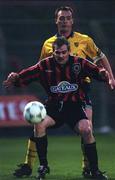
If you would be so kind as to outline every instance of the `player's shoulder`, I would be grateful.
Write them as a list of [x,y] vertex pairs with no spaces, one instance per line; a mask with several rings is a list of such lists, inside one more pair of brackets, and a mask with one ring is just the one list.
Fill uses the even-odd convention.
[[76,62],[79,63],[77,62],[82,62],[82,61],[86,60],[86,59],[79,56],[74,55],[70,54],[70,58],[72,58],[76,64]]
[[56,39],[57,38],[56,35],[53,36],[45,40],[44,44],[46,45],[47,44],[52,44]]
[[53,55],[49,55],[49,56],[42,59],[37,63],[43,64],[48,62],[52,60],[53,60]]
[[80,40],[89,41],[89,42],[94,40],[89,36],[89,35],[78,32],[74,32],[74,36],[73,37]]

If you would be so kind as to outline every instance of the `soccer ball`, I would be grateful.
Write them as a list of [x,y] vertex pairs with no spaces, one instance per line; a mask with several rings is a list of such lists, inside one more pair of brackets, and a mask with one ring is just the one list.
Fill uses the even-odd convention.
[[32,124],[36,124],[39,123],[45,118],[46,114],[46,110],[44,106],[41,102],[36,101],[32,101],[28,103],[27,103],[24,109],[24,110],[23,114],[26,121]]

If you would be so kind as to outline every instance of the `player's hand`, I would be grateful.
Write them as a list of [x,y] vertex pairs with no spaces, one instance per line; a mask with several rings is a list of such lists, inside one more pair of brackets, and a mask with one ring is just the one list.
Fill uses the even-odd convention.
[[19,76],[17,73],[12,72],[12,73],[9,74],[7,78],[3,83],[4,87],[7,88],[12,87],[16,81]]
[[109,85],[112,90],[115,89],[115,79],[111,78],[113,79],[109,78]]
[[107,82],[111,90],[113,90],[115,87],[115,80],[110,78],[110,73],[109,75],[108,71],[105,70],[105,76],[107,80]]
[[110,77],[110,73],[109,75],[108,71],[106,71],[103,67],[102,69],[101,67],[100,72],[102,79],[106,81],[111,89],[113,90],[115,87],[115,80],[111,78]]
[[103,68],[101,68],[100,71],[101,78],[105,81],[109,83],[109,78],[110,80],[109,73]]

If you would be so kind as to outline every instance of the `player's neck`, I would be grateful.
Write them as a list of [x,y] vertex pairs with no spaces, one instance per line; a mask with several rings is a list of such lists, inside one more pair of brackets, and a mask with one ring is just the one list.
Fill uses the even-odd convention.
[[60,35],[66,37],[64,38],[68,38],[71,34],[73,32],[69,31],[64,32],[66,31],[61,32],[63,31],[59,32]]

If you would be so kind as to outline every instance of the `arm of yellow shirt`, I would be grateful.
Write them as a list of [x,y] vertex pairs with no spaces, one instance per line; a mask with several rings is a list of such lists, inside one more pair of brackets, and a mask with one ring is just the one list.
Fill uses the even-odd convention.
[[110,83],[109,81],[112,90],[113,89],[115,88],[115,80],[113,74],[112,69],[110,65],[109,61],[103,52],[97,47],[92,39],[93,38],[88,38],[87,49],[87,51],[86,52],[89,57],[93,59],[94,63],[98,65],[100,68],[100,66],[104,68],[105,68],[105,70],[109,73]]
[[114,89],[115,87],[115,80],[111,67],[109,62],[106,56],[104,54],[103,59],[102,57],[98,63],[106,69],[109,74],[110,81],[109,79],[110,82],[109,83],[111,84],[111,88]]

